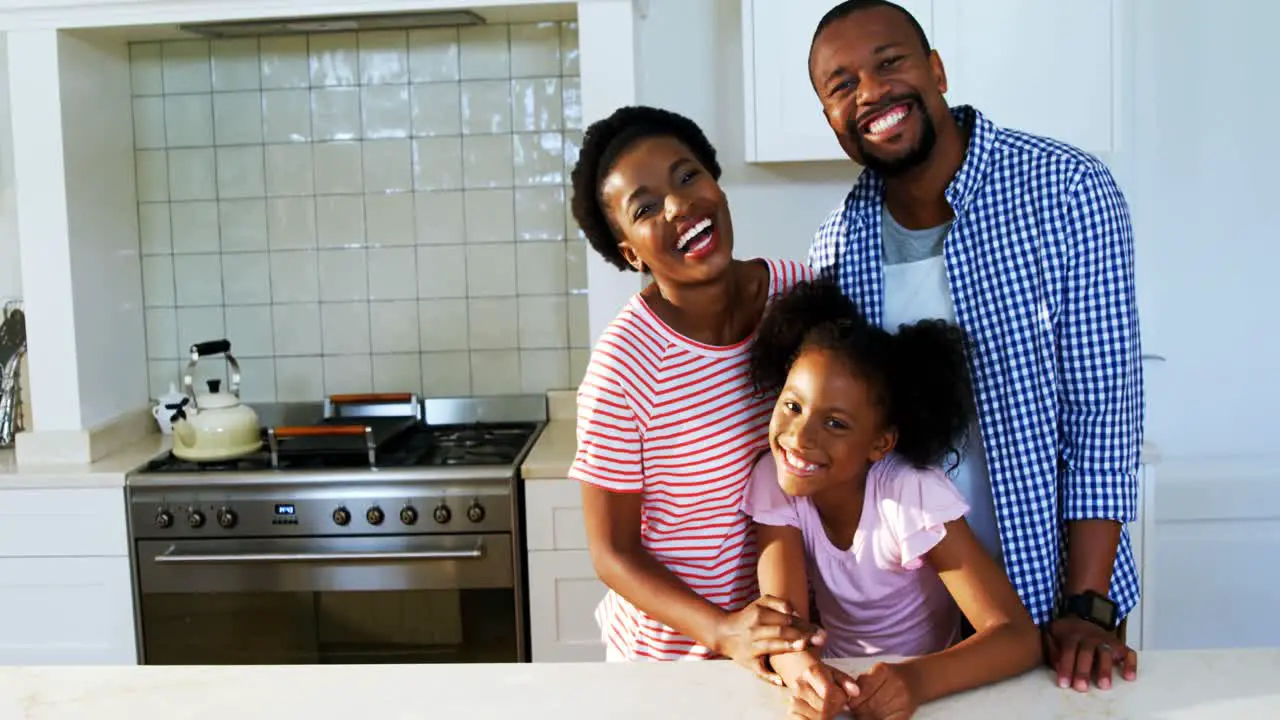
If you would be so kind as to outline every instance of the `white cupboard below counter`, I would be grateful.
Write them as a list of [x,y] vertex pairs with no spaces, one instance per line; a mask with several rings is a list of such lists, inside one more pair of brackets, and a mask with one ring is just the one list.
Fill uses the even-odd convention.
[[137,663],[131,575],[123,488],[80,488],[72,489],[0,489],[0,665],[131,665]]
[[[950,105],[972,104],[999,125],[1059,139],[1098,155],[1115,150],[1115,92],[1122,69],[1120,47],[1122,25],[1118,0],[1080,0],[1068,3],[1033,0],[898,0],[918,20],[943,61],[949,86],[946,97]],[[809,45],[817,23],[835,0],[742,0],[745,97],[746,160],[754,163],[847,160],[823,118],[821,106],[810,85],[806,70]]]
[[594,616],[595,607],[605,595],[606,588],[596,575],[587,547],[579,482],[566,479],[531,479],[525,481],[525,516],[528,556],[528,563],[531,652],[532,662],[580,662],[605,660],[605,649]]

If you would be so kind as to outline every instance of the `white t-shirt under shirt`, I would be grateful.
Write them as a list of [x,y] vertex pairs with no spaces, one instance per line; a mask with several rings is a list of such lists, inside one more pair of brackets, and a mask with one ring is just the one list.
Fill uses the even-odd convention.
[[964,516],[968,506],[948,478],[937,469],[919,469],[892,453],[868,469],[861,517],[849,548],[839,548],[831,542],[811,497],[788,497],[778,485],[776,463],[771,454],[765,454],[756,465],[743,501],[743,511],[761,525],[797,527],[803,533],[807,572],[822,625],[829,635],[822,655],[834,658],[882,655],[918,656],[943,650],[958,639],[961,613],[935,570],[923,559],[946,535],[945,523]]
[[[922,230],[910,230],[899,225],[886,207],[882,212],[884,255],[884,280],[883,327],[892,332],[902,325],[925,319],[939,319],[956,323],[956,313],[946,272],[943,248],[951,223]],[[979,426],[976,420],[971,427],[961,464],[947,473],[970,505],[970,511],[966,519],[983,548],[1003,566],[1003,558],[986,455]]]
[[[641,494],[641,540],[647,551],[700,595],[725,610],[738,610],[758,597],[756,569],[757,551],[749,519],[738,510],[755,458],[768,447],[767,434],[774,398],[757,396],[748,371],[748,354],[754,335],[733,346],[707,346],[674,332],[637,295],[624,307],[598,339],[578,393],[577,452],[568,477],[615,492]],[[677,660],[709,657],[711,650],[651,617],[610,589],[595,612],[612,660]],[[768,261],[770,298],[815,275],[807,266],[792,261]]]

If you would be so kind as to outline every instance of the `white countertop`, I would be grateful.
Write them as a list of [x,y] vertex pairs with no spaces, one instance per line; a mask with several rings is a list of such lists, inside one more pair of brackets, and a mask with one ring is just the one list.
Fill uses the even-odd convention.
[[157,433],[91,464],[67,465],[18,465],[13,450],[0,450],[0,489],[107,487],[124,487],[126,474],[144,464],[169,448],[169,439]]
[[[523,718],[649,720],[672,718],[755,720],[781,720],[785,714],[786,691],[766,685],[727,660],[693,663],[358,666],[0,668],[0,718],[32,720],[83,720],[90,717],[168,720],[241,718],[392,719],[515,720]],[[1156,718],[1167,720],[1280,717],[1280,648],[1276,650],[1143,653],[1137,683],[1119,682],[1112,691],[1083,694],[1056,688],[1048,669],[924,707],[915,717],[953,720],[1005,718]],[[853,670],[870,664],[860,661],[837,663]]]

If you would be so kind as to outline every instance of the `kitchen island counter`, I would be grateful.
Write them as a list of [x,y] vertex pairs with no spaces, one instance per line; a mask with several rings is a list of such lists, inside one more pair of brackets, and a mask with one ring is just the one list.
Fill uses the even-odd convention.
[[[729,661],[693,663],[359,666],[0,668],[0,718],[51,720],[127,717],[133,720],[164,720],[240,718],[343,718],[507,720],[527,718],[646,720],[662,718],[732,718],[736,720],[780,720],[785,714],[785,691],[765,685]],[[1150,652],[1143,654],[1137,683],[1119,682],[1112,691],[1083,694],[1056,688],[1047,669],[1039,669],[1017,679],[925,706],[915,717],[953,720],[1003,718],[1160,718],[1167,719],[1280,717],[1280,650]],[[836,663],[852,671],[870,665],[865,660]]]

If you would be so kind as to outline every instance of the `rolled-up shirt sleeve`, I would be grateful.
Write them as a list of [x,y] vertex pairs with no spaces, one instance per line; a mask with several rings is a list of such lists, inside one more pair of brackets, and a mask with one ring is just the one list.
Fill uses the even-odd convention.
[[1082,176],[1068,199],[1065,230],[1069,235],[1071,258],[1063,282],[1062,311],[1057,324],[1060,381],[1060,451],[1063,464],[1063,513],[1066,520],[1102,519],[1129,522],[1135,518],[1143,416],[1143,385],[1139,326],[1135,286],[1133,233],[1126,201],[1108,170],[1099,163]]

